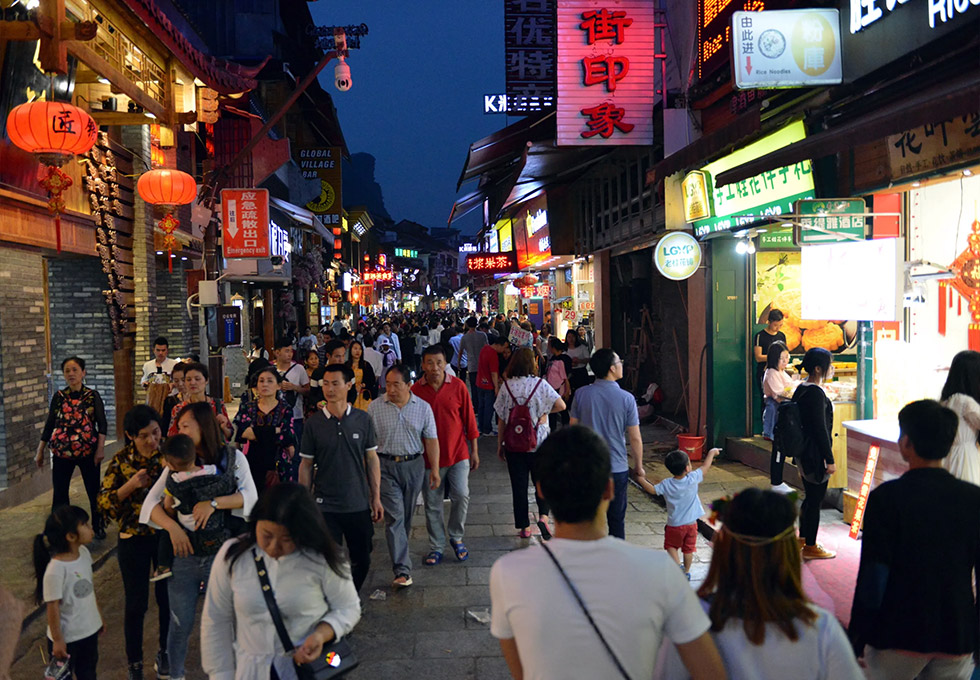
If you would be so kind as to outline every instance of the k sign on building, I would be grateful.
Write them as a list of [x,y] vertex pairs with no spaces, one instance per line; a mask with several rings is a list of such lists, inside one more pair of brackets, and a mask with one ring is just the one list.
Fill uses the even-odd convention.
[[654,3],[650,0],[558,0],[558,70],[557,145],[564,146],[648,145],[653,143],[654,68],[655,20]]

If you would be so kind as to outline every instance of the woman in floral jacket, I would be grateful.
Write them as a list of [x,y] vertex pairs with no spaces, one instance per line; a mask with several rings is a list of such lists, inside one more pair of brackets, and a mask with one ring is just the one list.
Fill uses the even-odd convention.
[[105,529],[97,504],[100,482],[100,466],[103,459],[107,427],[104,405],[99,393],[83,384],[86,373],[84,360],[78,357],[69,357],[61,363],[67,387],[55,393],[50,403],[49,412],[34,459],[38,467],[44,467],[44,448],[50,447],[52,454],[53,509],[69,503],[69,488],[75,468],[79,467],[89,501],[93,528],[97,539],[105,539]]
[[236,441],[242,444],[247,443],[246,455],[250,471],[259,494],[267,487],[282,481],[296,481],[298,460],[295,454],[297,444],[293,427],[293,409],[278,394],[280,376],[272,365],[258,370],[253,378],[257,398],[241,406],[235,418]]

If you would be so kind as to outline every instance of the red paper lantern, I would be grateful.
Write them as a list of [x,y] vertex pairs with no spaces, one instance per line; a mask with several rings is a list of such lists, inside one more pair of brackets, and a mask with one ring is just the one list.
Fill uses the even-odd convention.
[[533,286],[538,283],[538,278],[532,274],[528,274],[518,279],[515,283],[520,287],[528,287]]
[[178,170],[158,169],[144,173],[138,180],[137,189],[141,198],[148,203],[164,207],[165,215],[157,225],[166,233],[164,242],[168,251],[168,268],[172,273],[172,251],[176,241],[173,236],[180,222],[172,215],[177,206],[193,203],[197,195],[197,185],[192,175]]
[[44,167],[39,176],[39,182],[49,195],[48,206],[55,218],[57,252],[61,252],[61,228],[60,216],[66,205],[61,195],[73,184],[71,178],[59,168],[75,155],[87,153],[94,145],[97,138],[98,128],[91,116],[79,108],[64,102],[36,101],[22,104],[13,108],[7,118],[6,131],[12,142],[18,147],[35,155]]

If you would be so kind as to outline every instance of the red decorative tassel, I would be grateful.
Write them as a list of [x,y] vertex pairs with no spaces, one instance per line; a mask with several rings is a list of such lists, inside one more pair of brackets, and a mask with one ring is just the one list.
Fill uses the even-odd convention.
[[975,351],[980,351],[980,324],[972,321],[969,325],[968,335],[969,349]]
[[57,252],[61,253],[61,227],[60,214],[65,208],[65,202],[61,194],[74,184],[72,179],[57,166],[44,166],[48,169],[45,174],[39,178],[39,184],[49,192],[48,208],[55,218],[56,234],[56,246]]
[[957,314],[959,317],[962,313],[962,298],[958,296],[957,301]]
[[56,240],[56,251],[60,253],[62,249],[61,236],[61,224],[60,213],[55,213]]
[[946,332],[946,324],[947,294],[945,282],[939,282],[938,317],[938,332],[941,336],[945,336]]

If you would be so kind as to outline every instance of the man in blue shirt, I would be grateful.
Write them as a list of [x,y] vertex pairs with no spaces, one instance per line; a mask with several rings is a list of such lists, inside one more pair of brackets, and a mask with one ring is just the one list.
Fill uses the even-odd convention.
[[[570,415],[571,425],[579,423],[591,428],[604,438],[610,449],[615,495],[607,512],[607,519],[610,535],[625,539],[625,517],[629,472],[631,468],[638,479],[645,477],[642,455],[642,441],[639,429],[639,420],[635,398],[616,383],[623,377],[623,362],[612,349],[603,348],[596,351],[588,363],[596,378],[595,383],[581,388],[575,392]],[[632,466],[627,453],[627,437],[632,461]]]

